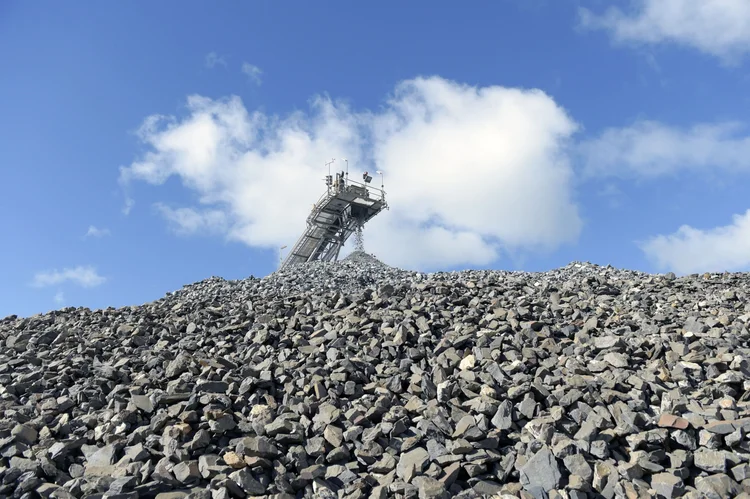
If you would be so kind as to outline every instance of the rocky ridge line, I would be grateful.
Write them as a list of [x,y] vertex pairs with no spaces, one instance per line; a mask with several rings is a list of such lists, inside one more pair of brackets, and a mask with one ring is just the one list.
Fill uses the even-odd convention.
[[367,255],[357,254],[341,262],[302,264],[261,279],[235,281],[210,278],[142,306],[100,310],[69,308],[30,318],[10,317],[0,320],[0,497],[178,498],[281,497],[365,498],[522,497],[580,498],[589,497],[750,497],[750,303],[750,274],[653,275],[576,262],[560,269],[540,273],[473,271],[426,274],[392,268]]

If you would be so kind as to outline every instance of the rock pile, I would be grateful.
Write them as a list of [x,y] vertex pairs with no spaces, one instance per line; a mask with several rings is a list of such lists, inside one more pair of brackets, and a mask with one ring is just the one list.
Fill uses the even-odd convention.
[[230,281],[212,277],[143,306],[101,310],[69,308],[30,318],[9,317],[0,321],[0,497],[200,498],[281,497],[359,498],[583,497],[750,497],[750,275],[716,274],[683,277],[650,275],[578,263],[545,273],[475,271],[429,274],[400,271],[361,254],[339,263],[301,265],[262,279]]

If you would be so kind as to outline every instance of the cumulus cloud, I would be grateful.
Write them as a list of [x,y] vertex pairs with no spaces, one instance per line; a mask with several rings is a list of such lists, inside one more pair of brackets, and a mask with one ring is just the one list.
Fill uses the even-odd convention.
[[170,224],[174,232],[180,235],[205,234],[219,234],[225,231],[227,226],[226,213],[220,210],[205,210],[201,211],[186,207],[178,208],[172,208],[161,203],[157,203],[155,206],[158,211]]
[[358,164],[358,150],[355,118],[345,108],[325,99],[317,99],[312,102],[312,117],[300,112],[284,118],[268,117],[258,112],[248,113],[238,96],[216,101],[204,97],[193,96],[188,98],[189,116],[181,120],[165,117],[149,117],[144,124],[139,135],[152,149],[144,157],[121,170],[121,181],[126,185],[137,179],[156,185],[163,184],[171,175],[180,178],[184,186],[197,194],[200,204],[224,211],[228,219],[227,236],[254,246],[272,248],[280,246],[279,242],[288,242],[304,228],[306,215],[321,193],[324,161],[334,156],[349,158],[352,164]]
[[673,234],[656,236],[641,244],[641,248],[650,259],[661,268],[683,274],[706,272],[714,272],[750,270],[750,209],[743,214],[733,216],[732,224],[705,230],[697,229],[687,225],[682,226]]
[[[421,236],[413,257],[444,258],[440,254],[446,249],[453,260],[463,253],[467,258],[456,263],[490,263],[502,246],[548,250],[577,238],[581,224],[570,190],[572,172],[565,153],[566,141],[578,127],[553,100],[540,91],[527,91],[498,87],[477,88],[433,78],[412,80],[401,84],[387,103],[387,110],[373,119],[374,138],[373,155],[375,164],[388,173],[389,202],[396,208],[372,227],[380,236],[375,247],[388,244],[387,234],[394,229]],[[433,231],[423,231],[422,225],[431,221]]]
[[95,268],[91,266],[79,266],[72,268],[66,268],[61,271],[57,270],[38,272],[34,277],[32,284],[36,287],[45,287],[57,285],[67,282],[72,282],[81,286],[89,288],[98,286],[104,283],[106,279],[98,274]]
[[227,64],[225,56],[220,55],[215,52],[211,52],[205,56],[205,63],[206,67],[211,68],[215,67],[217,65],[221,65],[226,66]]
[[[333,158],[348,158],[352,175],[382,169],[390,208],[366,226],[366,248],[390,264],[419,269],[489,264],[505,251],[546,251],[576,240],[582,227],[572,190],[572,170],[569,163],[569,140],[578,128],[571,118],[544,92],[497,87],[476,88],[434,77],[413,79],[400,84],[377,112],[352,110],[346,104],[326,97],[312,98],[309,111],[280,116],[248,111],[238,97],[215,100],[199,96],[188,97],[188,116],[182,118],[155,116],[145,119],[140,135],[150,150],[120,172],[123,186],[141,180],[158,186],[174,175],[197,197],[197,206],[180,212],[161,210],[167,219],[193,233],[219,227],[226,237],[269,250],[293,244],[304,228],[307,214],[324,189],[325,162]],[[340,160],[333,169],[345,168]]]
[[606,175],[624,177],[654,177],[672,174],[682,171],[697,171],[711,169],[735,172],[750,172],[750,137],[745,132],[745,127],[738,123],[698,124],[688,128],[680,128],[653,121],[640,121],[628,127],[607,129],[599,136],[579,144],[579,151],[582,155],[585,173],[593,176]]
[[261,76],[263,72],[259,67],[249,63],[245,62],[242,65],[241,71],[253,82],[258,85],[261,85],[262,81]]
[[[628,127],[607,129],[599,136],[579,144],[578,150],[582,157],[583,170],[587,176],[650,179],[683,173],[750,173],[750,139],[743,125],[738,123],[697,124],[691,127],[678,128],[652,121],[640,121]],[[653,237],[639,244],[643,252],[660,268],[682,273],[734,270],[750,267],[750,210],[744,215],[735,216],[732,224],[709,229],[697,229],[685,224],[672,234]]]
[[55,304],[59,306],[64,304],[65,300],[64,293],[61,291],[59,291],[54,295],[53,300]]
[[111,234],[110,230],[106,228],[98,228],[92,225],[90,225],[84,237],[92,237],[99,238],[107,236]]
[[610,32],[616,41],[650,44],[669,42],[692,47],[708,54],[719,57],[726,62],[733,62],[750,52],[750,3],[746,0],[638,0],[632,12],[626,13],[615,7],[610,7],[600,16],[587,9],[580,9],[580,22],[583,27],[594,29],[604,29]]

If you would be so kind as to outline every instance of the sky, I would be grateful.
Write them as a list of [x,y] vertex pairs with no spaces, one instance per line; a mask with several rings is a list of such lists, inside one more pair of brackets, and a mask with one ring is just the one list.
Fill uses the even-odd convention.
[[65,307],[103,308],[142,304],[212,275],[234,280],[271,274],[304,229],[311,206],[324,193],[328,162],[353,174],[381,170],[390,209],[372,220],[364,230],[365,249],[390,265],[427,272],[472,269],[543,271],[580,261],[650,272],[684,274],[750,270],[750,4],[745,0],[554,0],[323,2],[234,2],[217,5],[195,1],[71,2],[0,1],[0,148],[0,316],[27,316]]

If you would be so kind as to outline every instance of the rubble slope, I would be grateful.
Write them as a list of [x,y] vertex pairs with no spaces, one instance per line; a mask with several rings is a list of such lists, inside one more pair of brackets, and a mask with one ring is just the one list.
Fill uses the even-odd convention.
[[577,262],[546,273],[473,271],[426,274],[390,268],[368,254],[355,254],[341,262],[298,265],[263,278],[231,281],[213,277],[141,306],[101,310],[70,308],[28,318],[8,317],[0,321],[0,495],[4,497],[218,498],[251,496],[347,498],[372,497],[734,497],[750,493],[750,332],[750,278],[747,274],[653,275]]

